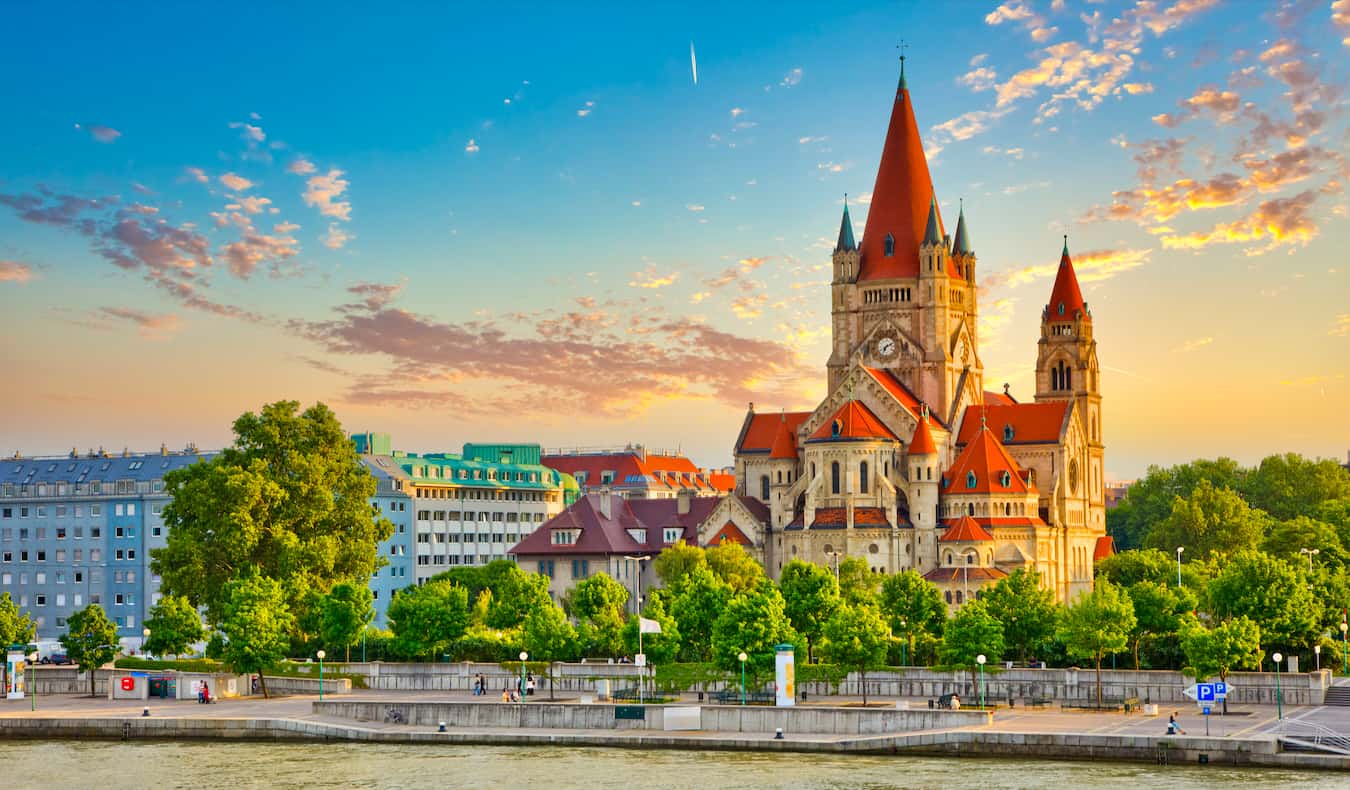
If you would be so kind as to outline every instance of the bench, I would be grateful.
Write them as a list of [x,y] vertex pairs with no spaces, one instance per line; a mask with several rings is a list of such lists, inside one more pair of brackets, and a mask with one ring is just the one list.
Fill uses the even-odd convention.
[[773,705],[776,701],[776,696],[774,692],[756,691],[746,691],[743,699],[741,690],[722,690],[711,694],[712,699],[716,704],[731,705],[741,705],[744,698],[744,704]]
[[1061,709],[1073,709],[1107,711],[1121,710],[1126,713],[1134,712],[1140,708],[1140,701],[1138,697],[1126,697],[1124,698],[1104,698],[1099,706],[1095,699],[1074,701],[1070,700],[1062,701]]

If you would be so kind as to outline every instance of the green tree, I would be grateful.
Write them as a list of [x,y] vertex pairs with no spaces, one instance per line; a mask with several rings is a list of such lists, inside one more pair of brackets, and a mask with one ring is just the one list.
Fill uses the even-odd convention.
[[890,632],[880,615],[872,606],[845,604],[837,608],[826,624],[824,630],[825,640],[821,648],[826,660],[845,669],[859,673],[862,688],[863,706],[867,704],[866,672],[884,666],[890,639]]
[[1116,585],[1128,587],[1143,580],[1165,585],[1169,580],[1176,582],[1176,559],[1174,554],[1150,548],[1121,551],[1095,563],[1095,575],[1099,578],[1104,578]]
[[300,413],[297,401],[282,401],[264,406],[259,414],[246,413],[234,422],[235,444],[210,460],[166,473],[165,487],[172,500],[163,511],[168,545],[152,551],[152,570],[161,576],[161,592],[185,597],[195,606],[205,606],[209,622],[221,623],[226,587],[238,574],[249,572],[281,582],[288,610],[301,619],[308,615],[311,604],[338,582],[365,585],[382,563],[376,544],[392,535],[392,525],[372,508],[368,500],[375,493],[376,479],[364,468],[334,414],[321,402]]
[[553,676],[553,668],[556,662],[574,658],[576,654],[577,634],[564,613],[558,606],[551,604],[534,608],[526,617],[522,627],[522,648],[533,660],[547,662],[549,669],[549,681],[550,699],[554,699],[555,682]]
[[1307,560],[1303,550],[1317,550],[1314,563],[1341,568],[1346,564],[1346,553],[1340,536],[1334,525],[1301,515],[1274,525],[1261,547],[1266,553],[1306,566]]
[[660,625],[661,630],[660,634],[646,633],[639,640],[639,617],[630,617],[625,624],[623,630],[623,638],[627,652],[635,655],[639,653],[646,654],[648,665],[664,665],[675,661],[680,645],[680,635],[677,622],[667,609],[663,596],[649,596],[640,616],[655,621]]
[[850,605],[876,605],[879,582],[878,574],[873,573],[863,557],[845,557],[838,564],[838,581],[841,598]]
[[1179,634],[1184,624],[1189,620],[1196,603],[1194,597],[1187,591],[1145,580],[1137,582],[1126,589],[1136,616],[1135,628],[1130,633],[1135,670],[1140,669],[1140,647],[1146,640]]
[[321,605],[322,616],[321,631],[324,644],[331,647],[342,647],[345,651],[345,660],[350,661],[351,646],[359,640],[366,627],[372,622],[375,616],[372,593],[368,587],[342,583],[332,588]]
[[1108,528],[1120,552],[1144,546],[1150,529],[1170,515],[1176,497],[1188,498],[1202,480],[1217,488],[1239,489],[1246,472],[1233,459],[1220,458],[1215,460],[1200,459],[1190,463],[1168,468],[1151,466],[1145,476],[1130,487],[1121,503],[1107,513]]
[[518,628],[530,612],[539,607],[553,605],[549,592],[549,578],[541,574],[527,572],[512,563],[505,562],[500,566],[495,567],[487,580],[492,594],[485,622],[488,627],[500,630]]
[[681,661],[705,661],[711,659],[713,628],[715,623],[732,597],[731,588],[713,574],[709,568],[698,567],[675,584],[670,610],[677,622],[681,640]]
[[1257,468],[1249,473],[1238,488],[1252,505],[1265,511],[1276,519],[1287,520],[1315,513],[1319,505],[1326,501],[1350,498],[1350,473],[1334,459],[1308,459],[1294,453],[1266,457]]
[[1096,671],[1096,694],[1098,707],[1102,702],[1101,677],[1101,663],[1104,655],[1122,652],[1127,649],[1130,634],[1135,628],[1136,618],[1130,597],[1119,587],[1105,580],[1098,580],[1092,592],[1082,595],[1066,609],[1060,620],[1057,637],[1071,657],[1094,659]]
[[786,612],[793,627],[806,641],[809,663],[814,645],[818,643],[826,623],[840,604],[840,596],[838,586],[832,573],[822,566],[793,559],[780,572],[779,587],[785,602]]
[[701,547],[688,545],[682,540],[662,550],[655,558],[653,568],[665,587],[671,588],[697,568],[707,567],[707,559],[705,551]]
[[730,673],[738,673],[742,668],[737,654],[744,652],[747,656],[745,670],[755,686],[773,672],[777,644],[795,643],[798,639],[787,616],[783,599],[776,587],[766,581],[757,588],[737,595],[728,602],[714,623],[712,631],[712,655],[716,667]]
[[498,562],[515,568],[516,564],[507,560],[495,560],[484,566],[459,566],[434,575],[427,581],[446,581],[465,588],[470,600],[476,602],[485,591],[491,593],[491,583],[499,579],[502,573],[499,569]]
[[977,657],[982,654],[988,659],[995,659],[1006,651],[1002,625],[990,612],[982,598],[966,602],[945,625],[942,641],[938,650],[939,662],[945,666],[969,669],[974,683],[978,668]]
[[1147,545],[1170,552],[1178,546],[1184,547],[1187,558],[1207,558],[1214,553],[1227,554],[1240,550],[1255,547],[1261,540],[1271,520],[1264,512],[1252,509],[1234,490],[1214,487],[1208,480],[1202,480],[1188,498],[1176,497],[1171,513],[1148,532]]
[[223,593],[223,616],[219,627],[225,637],[223,660],[237,673],[259,675],[264,698],[269,697],[264,670],[284,660],[289,644],[289,634],[294,630],[294,617],[288,607],[285,589],[278,580],[258,575],[248,575],[228,582]]
[[706,559],[709,567],[715,575],[731,587],[734,593],[741,593],[758,587],[766,578],[763,568],[740,544],[724,542],[706,550]]
[[1247,617],[1237,617],[1208,628],[1194,621],[1182,637],[1183,652],[1188,663],[1187,672],[1201,681],[1216,675],[1225,682],[1231,670],[1259,667],[1262,655],[1260,627]]
[[183,596],[165,596],[151,608],[145,626],[151,632],[143,647],[145,653],[159,656],[168,655],[179,656],[185,654],[191,645],[205,638],[206,633],[201,621],[201,614]]
[[624,647],[622,635],[625,605],[629,597],[628,589],[604,573],[598,573],[574,585],[570,592],[570,612],[580,623],[579,632],[589,655],[612,657],[621,654]]
[[912,569],[884,577],[879,595],[880,611],[894,634],[906,642],[906,657],[908,661],[918,663],[915,655],[916,637],[935,640],[941,637],[948,618],[947,611],[938,588]]
[[1257,624],[1267,649],[1283,649],[1287,653],[1296,653],[1301,649],[1310,652],[1316,636],[1316,626],[1321,616],[1321,606],[1313,597],[1300,571],[1288,562],[1253,549],[1234,554],[1210,582],[1208,593],[1211,612],[1220,619],[1247,617]]
[[388,623],[395,636],[397,648],[406,655],[419,657],[426,656],[435,661],[437,655],[449,648],[451,644],[466,633],[469,622],[468,595],[465,589],[449,582],[429,582],[420,586],[407,588],[399,592],[390,603],[387,613]]
[[17,644],[27,645],[35,639],[36,631],[34,622],[29,615],[20,611],[8,592],[0,593],[0,645],[7,646]]
[[95,696],[95,670],[113,660],[119,650],[117,628],[98,604],[92,604],[70,615],[67,619],[67,633],[61,636],[59,640],[71,661],[78,665],[88,675],[91,697]]
[[[1045,645],[1053,638],[1061,608],[1050,591],[1041,587],[1038,575],[1025,569],[1018,569],[984,592],[983,598],[990,614],[1001,622],[1007,648],[1016,651],[1019,660],[1025,662],[1029,653],[1042,653]],[[993,660],[999,656],[989,656]]]

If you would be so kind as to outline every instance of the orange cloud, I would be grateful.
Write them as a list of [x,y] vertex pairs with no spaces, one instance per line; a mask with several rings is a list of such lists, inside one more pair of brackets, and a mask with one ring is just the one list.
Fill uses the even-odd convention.
[[346,192],[349,182],[344,178],[345,172],[336,168],[332,168],[325,174],[312,176],[306,181],[307,189],[302,195],[304,202],[311,207],[316,207],[321,215],[328,216],[344,221],[350,220],[351,204],[347,201],[338,199]]
[[132,323],[137,326],[140,334],[147,339],[158,340],[166,339],[176,332],[180,326],[180,318],[174,314],[166,314],[156,315],[128,308],[114,307],[102,307],[97,312],[98,316],[116,319]]
[[628,284],[631,287],[646,289],[659,289],[673,284],[679,278],[679,272],[675,271],[661,274],[654,263],[649,263],[642,271],[634,272]]
[[[1089,251],[1072,256],[1078,280],[1083,283],[1107,280],[1121,273],[1140,267],[1147,263],[1153,251],[1148,249],[1107,249]],[[1006,271],[996,272],[987,277],[982,284],[983,289],[1002,287],[1014,288],[1036,281],[1052,277],[1058,272],[1058,260],[1041,264],[1036,264]]]
[[0,282],[10,282],[25,283],[32,279],[33,274],[31,267],[27,264],[11,260],[0,260]]
[[1246,255],[1259,255],[1284,245],[1305,245],[1317,235],[1318,229],[1309,212],[1319,194],[1313,190],[1308,190],[1290,198],[1274,199],[1262,202],[1252,214],[1235,222],[1218,224],[1211,231],[1162,237],[1163,247],[1171,249],[1200,249],[1215,244],[1266,242],[1263,246],[1251,247],[1244,251]]

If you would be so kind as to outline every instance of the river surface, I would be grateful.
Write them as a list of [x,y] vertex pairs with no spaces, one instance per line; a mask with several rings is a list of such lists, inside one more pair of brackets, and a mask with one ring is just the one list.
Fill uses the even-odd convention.
[[1203,788],[1300,788],[1350,787],[1350,778],[1334,773],[1268,769],[963,758],[849,756],[537,747],[524,748],[358,744],[290,744],[223,742],[134,742],[13,741],[0,744],[0,770],[11,788],[93,788],[99,790],[180,788],[198,790],[210,788],[488,788],[543,787],[550,790],[628,788],[781,788],[785,790],[903,788],[998,790],[1002,788],[1127,788],[1137,790]]

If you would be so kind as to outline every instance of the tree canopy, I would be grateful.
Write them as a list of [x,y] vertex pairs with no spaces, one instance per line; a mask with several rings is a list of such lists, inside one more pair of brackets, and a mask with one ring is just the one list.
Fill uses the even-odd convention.
[[72,613],[67,619],[67,633],[62,635],[59,640],[71,661],[78,665],[89,676],[90,696],[95,696],[95,670],[113,660],[119,649],[117,631],[117,625],[110,620],[101,606],[97,604],[91,604],[83,609]]
[[223,591],[223,616],[218,626],[225,637],[223,659],[238,673],[259,673],[264,697],[268,696],[265,676],[263,670],[280,662],[286,657],[290,634],[294,627],[294,616],[289,610],[283,585],[275,579],[258,575],[248,575],[230,581]]
[[469,624],[468,594],[465,589],[447,581],[425,583],[420,586],[406,588],[395,595],[389,606],[386,616],[398,650],[406,656],[428,657],[433,660],[466,632]]
[[701,547],[688,545],[685,541],[681,540],[663,550],[654,558],[653,567],[662,584],[669,588],[674,586],[697,568],[706,568],[708,563],[705,551]]
[[724,542],[706,550],[707,564],[714,574],[729,586],[735,594],[754,589],[767,578],[761,565],[738,543]]
[[1235,491],[1225,488],[1217,488],[1207,480],[1201,480],[1188,498],[1177,496],[1167,517],[1156,523],[1148,533],[1147,546],[1167,551],[1179,546],[1184,547],[1187,558],[1206,558],[1215,553],[1225,554],[1255,545],[1260,541],[1271,520],[1264,512],[1251,508]]
[[36,633],[34,622],[29,614],[21,611],[11,597],[9,592],[2,592],[0,596],[0,645],[6,646],[16,644],[29,644],[34,640]]
[[373,595],[368,587],[353,585],[345,582],[334,586],[325,597],[321,609],[322,613],[321,634],[325,645],[343,649],[349,662],[351,646],[360,640],[362,634],[374,618]]
[[846,604],[837,608],[826,623],[824,630],[825,640],[822,650],[826,660],[845,669],[859,673],[862,689],[863,705],[867,703],[866,673],[885,664],[890,638],[890,632],[882,618],[872,606]]
[[186,653],[191,645],[204,639],[206,635],[199,612],[183,596],[165,596],[151,608],[144,626],[151,632],[143,647],[145,653],[159,656],[168,655],[178,656]]
[[984,655],[988,661],[995,661],[1004,653],[1006,646],[1002,624],[990,612],[985,602],[981,598],[966,602],[945,625],[943,637],[938,653],[940,663],[946,666],[969,669],[974,674],[978,667],[977,656]]
[[1104,580],[1098,580],[1093,590],[1080,596],[1063,614],[1056,634],[1070,656],[1091,659],[1095,661],[1097,702],[1099,706],[1102,700],[1101,679],[1101,663],[1104,655],[1122,652],[1127,648],[1130,634],[1136,626],[1136,618],[1131,600],[1120,587]]
[[[1060,609],[1051,591],[1041,588],[1038,575],[1025,569],[1018,569],[995,584],[993,588],[985,591],[983,598],[991,615],[1002,623],[1006,647],[1016,653],[1020,661],[1026,661],[1029,655],[1042,653],[1046,645],[1054,636]],[[991,661],[999,656],[990,656]]]
[[838,586],[832,573],[822,566],[797,560],[793,560],[784,566],[780,574],[779,587],[785,602],[786,612],[794,629],[806,640],[809,660],[813,647],[820,641],[824,627],[840,604],[840,596]]
[[700,661],[711,659],[714,625],[732,597],[731,588],[715,576],[709,568],[697,567],[674,585],[670,611],[677,623],[681,639],[681,661]]
[[772,673],[775,660],[775,647],[779,644],[796,643],[797,637],[786,614],[784,601],[777,588],[766,582],[756,588],[735,596],[723,609],[713,625],[712,640],[712,655],[714,662],[720,669],[730,672],[739,672],[741,663],[737,656],[742,651],[747,654],[746,671],[756,682]]
[[1201,481],[1208,482],[1212,487],[1237,489],[1247,472],[1234,460],[1227,457],[1213,460],[1202,459],[1169,468],[1150,466],[1145,476],[1130,487],[1121,503],[1107,512],[1108,529],[1120,551],[1142,547],[1151,528],[1170,516],[1176,497],[1189,498]]
[[876,605],[879,576],[872,571],[865,558],[860,557],[845,557],[838,563],[838,579],[840,594],[844,601],[853,605]]
[[1216,675],[1222,680],[1226,680],[1230,670],[1259,668],[1262,654],[1260,627],[1248,618],[1240,616],[1208,628],[1194,621],[1183,634],[1182,643],[1190,674],[1200,681]]
[[1286,561],[1255,550],[1246,550],[1237,553],[1228,560],[1209,585],[1208,596],[1212,613],[1220,619],[1246,617],[1256,624],[1267,649],[1284,649],[1286,653],[1308,647],[1314,640],[1321,607],[1309,590],[1303,574]]

